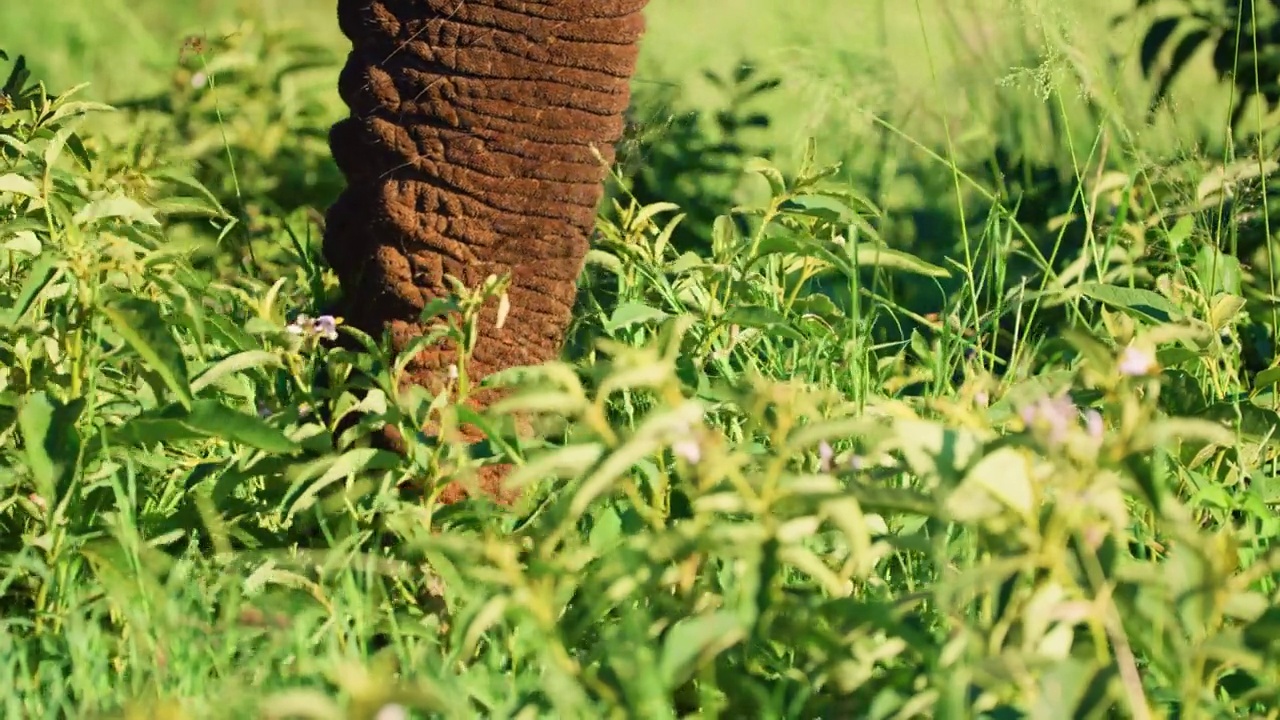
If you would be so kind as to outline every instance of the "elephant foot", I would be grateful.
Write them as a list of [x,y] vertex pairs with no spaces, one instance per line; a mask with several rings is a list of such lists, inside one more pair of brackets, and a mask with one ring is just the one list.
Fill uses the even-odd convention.
[[[480,314],[469,376],[479,379],[512,367],[537,365],[559,356],[616,144],[624,133],[647,0],[337,0],[339,25],[352,46],[338,80],[339,94],[351,112],[331,127],[329,147],[348,185],[327,211],[322,252],[343,288],[346,322],[374,337],[389,335],[392,352],[399,355],[430,330],[422,311],[453,292],[451,277],[474,289],[492,275],[509,275],[508,303],[489,302]],[[407,371],[409,381],[430,388],[446,375],[458,356],[447,347],[421,348]],[[490,465],[478,470],[479,490],[504,505],[516,499],[501,486],[510,468]],[[441,501],[456,502],[469,494],[460,482],[444,488]],[[405,440],[389,429],[377,442],[404,453]],[[481,398],[468,398],[473,408],[487,405]]]

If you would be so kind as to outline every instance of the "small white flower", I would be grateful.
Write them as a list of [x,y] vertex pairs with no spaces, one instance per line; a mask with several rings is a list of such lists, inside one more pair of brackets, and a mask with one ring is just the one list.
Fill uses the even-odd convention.
[[380,707],[373,720],[408,720],[409,715],[407,711],[402,705],[395,703],[389,703]]
[[701,448],[696,439],[687,438],[678,441],[672,445],[672,450],[675,455],[683,459],[691,465],[695,465],[701,460],[702,454]]
[[1096,442],[1101,442],[1105,431],[1105,424],[1102,415],[1095,409],[1090,409],[1086,411],[1084,416],[1086,429],[1090,437]]
[[456,363],[450,365],[448,369],[448,376],[451,381],[455,381],[458,380],[460,373],[459,369]]
[[207,74],[201,70],[192,75],[190,82],[192,89],[201,89],[207,84],[208,78]]
[[1120,356],[1118,363],[1118,369],[1121,374],[1132,377],[1142,377],[1154,374],[1158,368],[1155,357],[1150,353],[1131,345],[1126,347]]
[[286,329],[290,333],[296,335],[302,335],[310,331],[312,326],[312,320],[308,314],[299,314],[292,323],[289,324]]

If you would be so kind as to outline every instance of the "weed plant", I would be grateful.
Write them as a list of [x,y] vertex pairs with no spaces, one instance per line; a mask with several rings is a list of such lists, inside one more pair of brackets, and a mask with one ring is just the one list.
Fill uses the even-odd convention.
[[[619,167],[583,280],[572,338],[563,360],[486,379],[513,392],[482,415],[465,409],[477,307],[505,291],[500,276],[435,303],[424,312],[459,348],[456,376],[442,394],[393,391],[407,358],[323,313],[337,288],[317,250],[321,211],[335,182],[323,146],[326,89],[303,72],[337,60],[289,33],[245,25],[230,39],[191,43],[166,92],[105,106],[72,87],[53,94],[12,56],[0,100],[0,712],[4,717],[263,718],[547,717],[908,718],[1276,717],[1280,706],[1276,448],[1275,284],[1269,232],[1244,253],[1236,238],[1268,223],[1269,154],[1154,158],[1106,98],[1085,98],[1099,125],[1081,129],[1053,88],[1038,112],[1065,126],[1058,163],[1009,151],[963,165],[953,136],[930,145],[882,115],[883,153],[914,154],[941,193],[912,210],[884,185],[867,194],[812,141],[793,165],[724,154],[682,165],[680,148],[725,148],[726,136],[764,123],[742,102],[682,124],[647,172]],[[525,499],[511,510],[478,500],[440,507],[438,489],[490,462],[510,462]],[[383,423],[401,427],[410,444],[405,457],[373,448],[366,438]],[[453,438],[462,422],[485,428],[489,440],[469,447]],[[535,440],[511,432],[515,414],[536,420]],[[686,168],[711,167],[714,183],[701,190]],[[439,442],[416,432],[429,422],[445,429]]]

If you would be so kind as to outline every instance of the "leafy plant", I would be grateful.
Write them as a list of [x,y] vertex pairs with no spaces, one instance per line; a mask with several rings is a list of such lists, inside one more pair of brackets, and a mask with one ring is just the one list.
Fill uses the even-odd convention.
[[[796,168],[715,148],[711,184],[696,191],[653,173],[653,203],[618,192],[601,218],[567,357],[474,382],[469,363],[480,308],[507,288],[496,275],[428,306],[426,343],[452,340],[458,375],[439,393],[399,387],[408,358],[319,311],[332,278],[305,238],[307,208],[323,204],[323,190],[300,194],[291,214],[267,177],[281,158],[324,164],[316,139],[268,147],[218,110],[229,97],[269,128],[322,125],[319,106],[293,117],[261,98],[287,72],[250,59],[297,57],[243,36],[235,68],[208,75],[219,94],[178,91],[139,111],[86,102],[76,88],[52,97],[16,60],[0,101],[0,686],[4,717],[688,717],[1276,717],[1280,669],[1275,637],[1278,569],[1275,319],[1267,252],[1241,253],[1240,229],[1267,225],[1269,164],[1255,159],[1051,167],[1007,152],[987,175],[948,158],[937,187],[961,184],[973,194],[924,199],[955,224],[909,248],[883,240],[884,218],[910,208],[863,198],[811,142]],[[504,511],[479,498],[442,507],[438,491],[493,462],[511,463],[523,501]],[[267,271],[233,272],[211,261],[220,237],[236,230],[274,253]],[[946,289],[936,317],[914,312],[900,299],[908,285]],[[678,141],[662,171],[699,162],[677,154],[717,146],[703,128]],[[390,424],[407,440],[403,455],[371,448],[367,435]],[[505,401],[477,414],[463,401],[489,385],[509,388]],[[249,227],[240,208],[278,205],[281,217]],[[168,139],[216,138],[199,150],[139,140],[150,131]],[[1081,241],[1054,246],[1064,223],[1075,223]],[[455,431],[465,423],[487,437],[467,446]],[[515,416],[540,430],[533,438],[511,431]],[[239,192],[222,183],[232,165],[242,172]],[[120,132],[141,113],[152,127]]]

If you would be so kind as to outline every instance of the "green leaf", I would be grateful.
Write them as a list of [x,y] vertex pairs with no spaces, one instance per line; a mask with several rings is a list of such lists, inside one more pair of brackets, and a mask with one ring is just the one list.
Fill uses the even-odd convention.
[[1212,300],[1208,320],[1212,329],[1216,332],[1232,324],[1246,305],[1246,300],[1242,296],[1225,293],[1220,293]]
[[1258,373],[1254,380],[1253,394],[1257,394],[1277,383],[1280,379],[1280,366],[1272,366]]
[[1228,401],[1221,401],[1208,406],[1198,413],[1198,419],[1218,422],[1252,440],[1267,438],[1274,444],[1276,430],[1280,425],[1280,414],[1269,408],[1260,407],[1251,403],[1236,403]]
[[248,350],[233,354],[219,361],[208,368],[190,384],[191,393],[195,394],[226,376],[253,368],[267,366],[280,367],[281,361],[276,353],[262,350]]
[[970,522],[983,519],[991,509],[987,496],[1029,521],[1035,508],[1037,498],[1032,477],[1032,462],[1017,447],[1005,446],[986,454],[969,470],[960,486],[946,498],[945,506],[950,516],[961,522]]
[[65,126],[58,129],[50,140],[46,144],[43,155],[43,164],[46,169],[46,173],[51,173],[67,143],[67,139],[74,134],[74,128]]
[[60,123],[95,112],[110,112],[115,109],[111,106],[106,104],[90,101],[67,101],[68,96],[87,86],[86,82],[62,92],[59,100],[54,111],[45,123]]
[[[392,469],[402,464],[403,460],[399,454],[374,448],[355,448],[331,460],[323,459],[315,467],[328,466],[317,480],[308,484],[304,490],[290,503],[287,514],[291,516],[312,506],[324,489],[337,482],[367,470],[383,470]],[[290,494],[298,487],[310,480],[315,468],[311,468],[311,472],[306,472],[294,481]]]
[[782,173],[765,158],[756,157],[747,161],[744,166],[744,172],[760,174],[769,184],[772,196],[776,198],[784,196],[786,192],[786,183]]
[[680,209],[679,205],[669,202],[656,202],[642,208],[637,212],[632,221],[632,227],[640,228],[645,226],[648,222],[658,214],[662,212],[677,211]]
[[18,416],[18,424],[23,440],[27,463],[34,477],[38,492],[50,504],[57,503],[61,490],[74,473],[82,441],[74,424],[84,408],[84,400],[78,400],[65,405],[42,390],[26,396],[22,402]]
[[158,373],[168,388],[186,408],[191,408],[193,404],[193,394],[189,382],[186,362],[181,347],[170,331],[170,325],[163,317],[157,304],[142,298],[118,298],[103,305],[101,310],[111,321],[115,329],[152,370]]
[[224,213],[217,207],[210,204],[202,198],[183,197],[160,198],[154,201],[153,206],[156,213],[170,218],[215,217],[222,217]]
[[6,250],[24,253],[33,256],[37,256],[41,253],[43,246],[35,232],[27,230],[13,234],[9,240],[5,241],[0,247]]
[[841,248],[834,243],[792,233],[776,233],[768,235],[759,243],[756,256],[751,259],[747,267],[751,267],[762,259],[775,254],[794,254],[820,260],[829,266],[837,269],[847,277],[853,277],[854,269],[848,259],[844,257]]
[[310,720],[343,720],[349,716],[338,702],[319,690],[308,688],[296,688],[278,691],[266,697],[262,702],[260,711],[263,717],[272,718],[306,718]]
[[845,416],[830,419],[815,419],[797,428],[787,439],[788,445],[798,450],[805,450],[816,446],[822,441],[835,441],[851,437],[870,435],[872,430],[881,427],[876,420],[863,415]]
[[1167,236],[1166,241],[1171,249],[1176,252],[1190,236],[1193,229],[1195,218],[1191,215],[1183,215],[1170,230]]
[[4,321],[4,325],[11,328],[17,325],[24,315],[31,309],[39,295],[59,274],[60,267],[56,258],[51,255],[43,255],[35,261],[13,305]]
[[1053,370],[1029,377],[1008,387],[1001,395],[999,400],[988,409],[988,418],[997,423],[1006,421],[1013,416],[1018,407],[1034,401],[1041,397],[1059,392],[1072,381],[1074,374],[1072,370]]
[[156,179],[164,179],[195,191],[206,201],[208,205],[216,209],[218,213],[225,215],[228,213],[218,200],[217,196],[190,174],[177,168],[163,168],[153,171],[152,177]]
[[661,321],[670,317],[668,313],[643,303],[633,302],[627,302],[618,306],[612,315],[603,325],[604,329],[611,334],[619,330],[633,325],[656,321]]
[[537,454],[513,471],[505,480],[506,487],[515,490],[522,489],[531,483],[556,478],[580,476],[585,473],[600,460],[606,450],[602,444],[587,444],[583,443],[557,448]]
[[1188,363],[1198,365],[1204,357],[1199,353],[1183,346],[1161,347],[1156,353],[1156,359],[1161,368],[1174,368]]
[[[1097,669],[1091,662],[1075,657],[1068,657],[1045,668],[1037,673],[1040,691],[1032,708],[1034,712],[1033,717],[1088,717],[1091,715],[1075,712],[1086,699],[1086,692],[1090,690],[1090,682],[1097,673]],[[1090,702],[1088,706],[1092,709],[1094,702]]]
[[894,442],[912,471],[921,477],[940,480],[947,485],[959,482],[965,469],[969,467],[981,449],[982,443],[976,434],[968,429],[952,428],[933,421],[913,418],[900,418],[893,423]]
[[742,240],[737,226],[730,215],[718,215],[713,222],[712,231],[712,247],[717,253],[731,252],[740,245]]
[[684,684],[698,667],[714,658],[718,654],[742,641],[747,636],[737,616],[729,611],[722,610],[681,620],[673,625],[664,638],[662,652],[659,661],[660,674],[668,687],[675,688]]
[[155,226],[161,225],[153,212],[136,201],[124,195],[116,195],[91,202],[82,208],[73,216],[72,221],[76,226],[83,227],[103,219],[118,219],[130,223],[137,223]]
[[1210,245],[1203,245],[1197,253],[1195,260],[1195,271],[1203,292],[1210,296],[1220,293],[1226,293],[1237,296],[1242,295],[1243,275],[1239,259],[1223,252],[1217,248]]
[[730,325],[735,324],[744,327],[759,329],[771,335],[780,335],[801,343],[805,340],[805,336],[791,326],[784,315],[768,307],[759,305],[750,305],[730,309],[723,317],[723,322]]
[[40,188],[32,181],[20,175],[9,173],[11,174],[0,175],[0,193],[10,193],[31,198],[39,199],[41,196]]
[[878,267],[909,272],[929,277],[950,278],[950,272],[944,268],[929,263],[911,254],[870,243],[856,245],[852,253],[858,267]]
[[1179,631],[1194,642],[1205,638],[1212,626],[1216,612],[1214,597],[1222,589],[1215,581],[1217,577],[1211,558],[1206,555],[1213,551],[1209,545],[1198,547],[1188,543],[1176,543],[1170,552],[1166,564],[1167,569],[1165,576],[1169,582],[1170,597],[1177,598],[1175,606],[1180,624]]
[[815,316],[829,322],[835,322],[844,319],[845,315],[835,303],[827,295],[815,293],[798,298],[793,304],[791,309],[794,313],[804,316],[808,315]]
[[605,506],[591,517],[592,523],[588,538],[588,544],[597,555],[603,556],[614,549],[621,542],[623,528],[621,518],[616,508],[611,506]]
[[226,406],[216,401],[204,399],[193,402],[191,410],[184,419],[185,423],[207,435],[269,452],[283,454],[295,452],[300,447],[282,432],[254,414],[245,413]]
[[1080,284],[1080,290],[1082,294],[1104,304],[1159,323],[1166,323],[1183,314],[1180,308],[1163,296],[1153,291],[1136,288],[1127,288],[1094,282]]
[[839,199],[824,195],[801,195],[792,198],[781,204],[780,209],[789,214],[801,215],[818,219],[831,224],[847,224],[858,219],[857,212]]
[[199,438],[215,438],[273,453],[284,454],[296,452],[301,447],[279,430],[257,416],[236,410],[211,399],[200,399],[192,402],[189,410],[179,405],[170,405],[158,412],[137,416],[118,428],[115,435],[121,439],[138,445],[147,445]]

